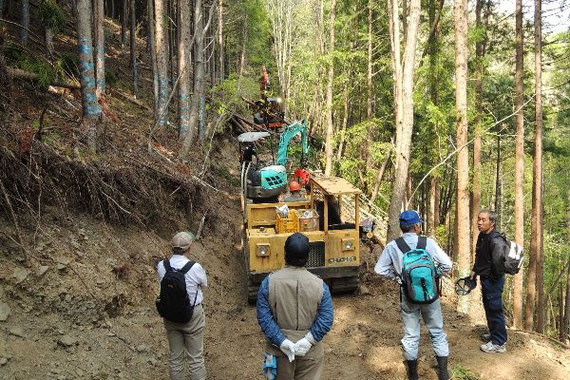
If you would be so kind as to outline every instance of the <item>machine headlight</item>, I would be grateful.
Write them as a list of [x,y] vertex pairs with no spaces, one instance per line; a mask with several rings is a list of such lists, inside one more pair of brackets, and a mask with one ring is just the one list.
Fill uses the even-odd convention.
[[342,239],[342,249],[343,251],[347,251],[354,250],[354,239],[352,238],[348,238],[346,239]]
[[269,244],[259,243],[256,246],[256,255],[260,257],[268,257],[270,254],[270,246]]

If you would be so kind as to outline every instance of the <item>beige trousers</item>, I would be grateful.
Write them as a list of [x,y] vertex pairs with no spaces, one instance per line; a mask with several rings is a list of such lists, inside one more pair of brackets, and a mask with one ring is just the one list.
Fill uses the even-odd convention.
[[194,309],[193,315],[190,321],[186,323],[177,323],[165,320],[164,323],[169,343],[170,355],[170,376],[171,380],[184,380],[184,373],[185,367],[184,363],[185,351],[187,352],[189,357],[190,377],[191,380],[206,380],[206,372],[203,354],[203,338],[205,326],[205,318],[202,305],[196,305]]
[[280,354],[277,358],[277,380],[319,380],[322,376],[324,356],[317,358],[297,357],[293,362],[289,362],[288,357]]

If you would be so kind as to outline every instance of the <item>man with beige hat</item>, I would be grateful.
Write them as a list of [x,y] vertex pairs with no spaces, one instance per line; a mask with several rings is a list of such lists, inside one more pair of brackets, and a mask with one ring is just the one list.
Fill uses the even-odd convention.
[[184,364],[185,350],[190,358],[190,380],[206,380],[206,373],[203,354],[203,338],[205,326],[205,317],[202,305],[203,297],[202,288],[207,287],[207,279],[205,271],[201,265],[189,259],[190,249],[195,237],[189,232],[178,232],[171,241],[172,251],[172,257],[158,263],[157,270],[161,285],[161,292],[157,304],[157,308],[163,319],[169,343],[170,355],[170,380],[184,380]]

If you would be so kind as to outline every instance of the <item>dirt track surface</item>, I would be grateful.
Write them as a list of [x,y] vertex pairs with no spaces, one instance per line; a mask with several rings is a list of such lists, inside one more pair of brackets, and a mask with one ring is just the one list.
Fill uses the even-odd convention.
[[[167,251],[168,241],[152,233],[113,228],[90,219],[58,220],[46,217],[44,227],[38,236],[35,253],[43,262],[32,261],[32,267],[25,267],[10,258],[15,246],[4,239],[0,280],[0,301],[11,310],[6,320],[0,323],[0,379],[168,379],[167,344],[161,320],[153,308],[158,288],[154,265]],[[203,240],[195,243],[192,257],[201,262],[208,272],[210,287],[206,292],[205,306],[207,321],[205,344],[208,379],[261,379],[261,365],[264,340],[256,321],[255,308],[245,302],[244,272],[239,251],[239,229],[234,222],[239,216],[237,199],[227,198],[219,205],[227,211],[217,216],[215,224],[206,223]],[[334,297],[335,321],[333,329],[325,339],[325,364],[324,379],[403,379],[405,374],[400,345],[401,331],[396,287],[368,274],[364,294]],[[445,302],[446,329],[451,345],[451,365],[465,368],[485,379],[567,379],[570,369],[570,353],[540,335],[509,331],[509,352],[503,355],[487,355],[479,350],[478,330],[469,319],[459,317],[451,306]],[[420,376],[425,379],[436,379],[433,356],[427,332],[424,327],[420,352]],[[7,232],[12,228],[4,223],[1,228]]]

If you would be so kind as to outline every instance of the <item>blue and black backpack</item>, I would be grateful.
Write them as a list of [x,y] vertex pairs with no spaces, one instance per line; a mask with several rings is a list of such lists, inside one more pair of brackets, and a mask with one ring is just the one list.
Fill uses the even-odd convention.
[[402,285],[408,300],[413,303],[424,304],[430,304],[439,298],[438,280],[435,265],[432,256],[426,251],[427,239],[425,236],[419,236],[416,248],[412,249],[408,246],[402,237],[396,239],[396,244],[403,254],[402,277]]

